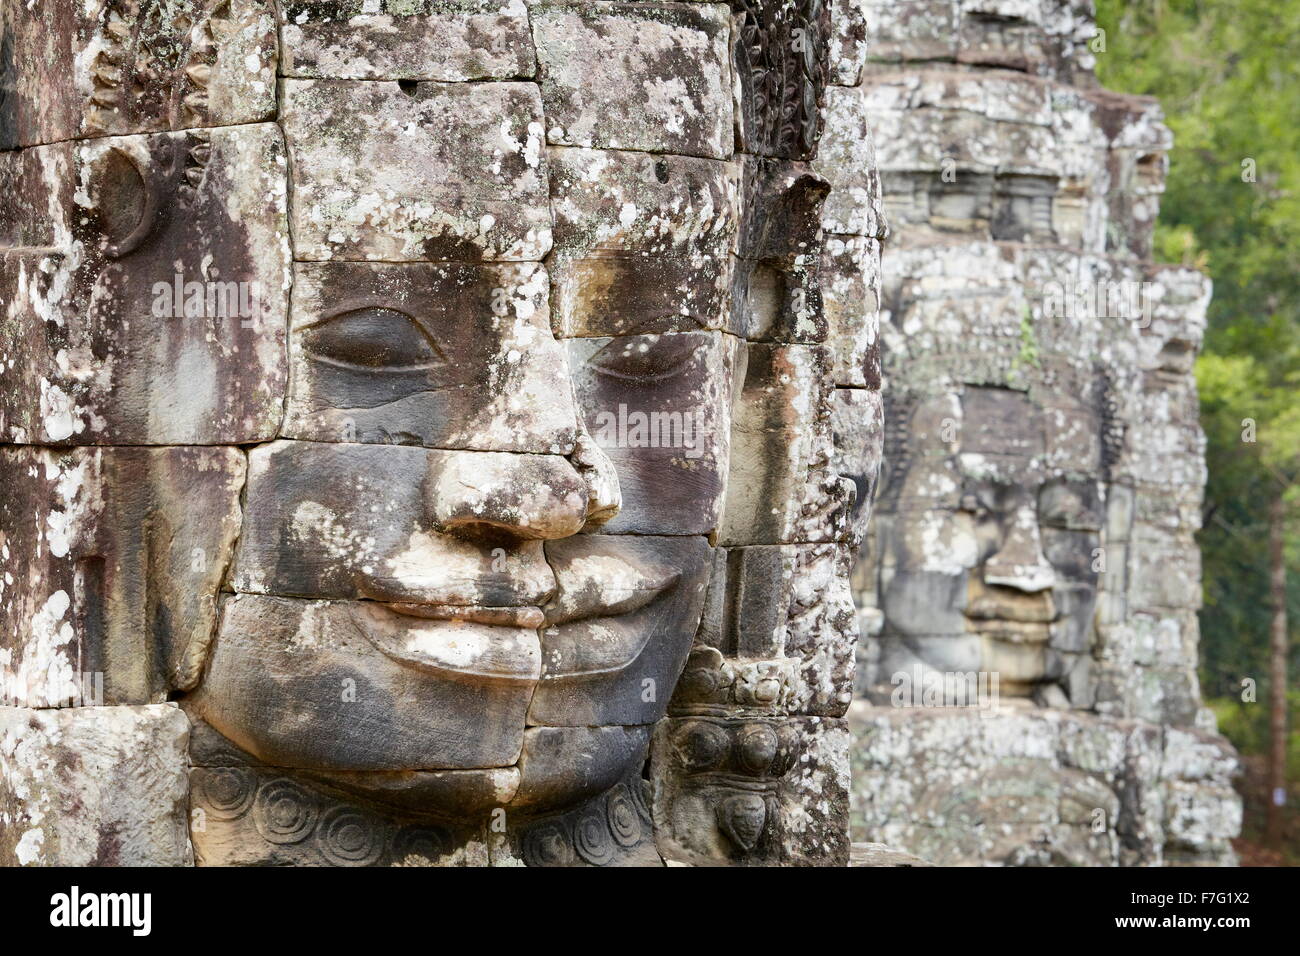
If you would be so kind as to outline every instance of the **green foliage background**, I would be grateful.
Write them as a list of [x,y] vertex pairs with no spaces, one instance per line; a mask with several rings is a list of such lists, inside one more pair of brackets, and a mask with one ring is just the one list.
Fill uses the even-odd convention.
[[[1300,488],[1294,481],[1300,470],[1300,3],[1295,0],[1098,0],[1098,21],[1106,49],[1098,54],[1098,76],[1107,88],[1159,97],[1176,140],[1155,243],[1159,259],[1196,266],[1213,277],[1214,290],[1204,351],[1197,364],[1209,473],[1202,545],[1205,604],[1201,617],[1201,677],[1206,697],[1238,698],[1242,677],[1258,681],[1260,702],[1267,700],[1269,626],[1267,524],[1269,503],[1289,481],[1288,586],[1292,685],[1298,666],[1295,636],[1300,618]],[[1224,729],[1245,752],[1259,752],[1267,706],[1235,710]],[[1242,442],[1243,420],[1256,421],[1257,443]],[[1253,167],[1255,182],[1243,181]]]

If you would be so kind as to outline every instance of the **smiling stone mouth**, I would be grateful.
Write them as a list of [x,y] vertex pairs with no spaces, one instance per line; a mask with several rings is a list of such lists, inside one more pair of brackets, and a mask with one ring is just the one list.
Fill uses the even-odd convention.
[[1048,641],[1051,631],[1050,625],[1046,622],[1032,622],[990,618],[968,618],[966,618],[973,632],[1011,644],[1040,644]]
[[1007,625],[1014,627],[1045,626],[1058,619],[1058,606],[1048,593],[1022,594],[997,589],[980,591],[970,596],[963,615],[978,629]]
[[649,607],[675,583],[679,575],[671,573],[654,578],[640,577],[615,588],[585,590],[547,605],[496,606],[364,601],[354,605],[355,621],[365,639],[392,660],[430,673],[508,683],[581,678],[621,670],[638,657],[655,630],[643,616],[654,612]]
[[401,615],[429,620],[450,621],[460,621],[493,626],[531,628],[541,627],[545,620],[545,615],[541,608],[536,606],[497,606],[426,604],[406,602],[387,602],[384,606]]
[[375,602],[400,615],[427,620],[465,622],[493,626],[521,628],[539,628],[545,625],[559,625],[588,619],[623,616],[642,609],[654,601],[677,581],[678,575],[670,574],[658,580],[641,579],[631,586],[592,593],[567,594],[543,607],[535,605],[504,606],[464,605],[410,602]]

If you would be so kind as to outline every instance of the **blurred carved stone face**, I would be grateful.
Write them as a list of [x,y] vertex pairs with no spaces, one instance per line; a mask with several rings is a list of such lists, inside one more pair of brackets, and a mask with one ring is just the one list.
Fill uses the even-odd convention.
[[1097,591],[1102,510],[1097,419],[1077,409],[1053,408],[1040,412],[1022,392],[971,386],[919,413],[919,433],[925,435],[929,417],[948,409],[961,409],[952,419],[955,454],[909,459],[910,469],[895,478],[903,489],[885,548],[883,670],[888,675],[917,665],[945,672],[979,671],[998,674],[1000,692],[1026,697],[1042,684],[1065,678],[1072,656],[1088,651]]

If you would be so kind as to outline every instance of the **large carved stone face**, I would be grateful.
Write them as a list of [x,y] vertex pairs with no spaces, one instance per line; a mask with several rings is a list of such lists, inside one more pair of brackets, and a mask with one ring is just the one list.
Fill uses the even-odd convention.
[[[821,308],[821,206],[829,185],[811,166],[820,133],[831,21],[823,3],[406,3],[351,0],[185,0],[177,4],[110,0],[97,10],[26,11],[0,24],[24,61],[47,64],[0,100],[0,186],[23,199],[0,213],[2,472],[17,490],[0,508],[0,541],[22,541],[28,576],[0,609],[1,675],[33,708],[63,702],[79,669],[101,672],[108,705],[178,701],[192,721],[193,803],[211,822],[193,838],[205,863],[402,861],[414,840],[439,859],[483,845],[491,811],[511,815],[502,856],[537,862],[608,862],[606,853],[656,861],[641,775],[654,729],[670,712],[726,740],[783,739],[781,758],[718,761],[767,798],[722,825],[705,809],[678,814],[707,853],[792,853],[771,834],[798,741],[847,707],[852,643],[844,638],[850,498],[832,460],[831,409],[879,411],[864,369],[865,304],[839,303],[834,334]],[[832,265],[866,281],[880,250],[850,228]],[[573,815],[598,800],[602,830],[584,851],[574,822],[524,832],[519,822]],[[711,775],[666,749],[663,780]],[[47,88],[84,107],[41,112]],[[863,450],[852,467],[873,475],[879,455]],[[51,49],[52,38],[86,53],[73,63]]]
[[[542,151],[542,107],[535,85],[504,83],[481,87],[333,80],[287,81],[284,121],[297,173],[296,255],[288,336],[289,386],[281,439],[251,450],[241,536],[219,631],[193,708],[212,728],[266,765],[291,768],[383,804],[433,817],[473,820],[502,805],[527,813],[568,808],[640,769],[651,724],[663,717],[699,620],[723,498],[739,339],[724,331],[738,218],[739,165],[712,159],[573,148]],[[386,229],[355,228],[347,212],[394,185],[406,186]],[[458,178],[464,207],[429,168],[430,151]],[[714,153],[711,127],[690,132],[676,148]],[[718,26],[683,9],[686,27],[709,43]],[[553,228],[547,190],[558,195]],[[454,116],[452,143],[440,130]]]
[[1046,682],[1064,679],[1068,657],[1089,650],[1098,581],[1098,550],[1104,514],[1100,423],[1095,413],[1078,407],[1038,408],[1024,391],[968,385],[961,390],[916,404],[909,420],[913,446],[890,481],[897,486],[897,508],[882,535],[882,606],[885,616],[880,667],[886,675],[920,666],[943,672],[997,672],[1001,693],[1025,697]]
[[[196,709],[219,732],[264,762],[319,772],[353,789],[405,801],[396,791],[417,791],[420,811],[456,817],[500,806],[522,789],[537,808],[554,808],[613,784],[642,760],[647,726],[662,716],[699,620],[709,568],[707,533],[721,504],[718,431],[729,420],[730,372],[721,335],[705,333],[579,340],[569,360],[548,327],[537,266],[347,265],[321,267],[325,279],[298,283],[314,311],[290,328],[297,392],[314,396],[289,414],[304,438],[273,442],[251,451],[244,528],[232,575],[233,587]],[[621,406],[654,418],[660,446],[612,448],[618,466],[579,422]],[[677,472],[684,487],[648,501],[641,486]],[[353,441],[330,441],[325,420],[352,432]],[[639,522],[669,534],[617,534]],[[588,777],[563,771],[586,761]],[[492,310],[505,289],[506,315]]]

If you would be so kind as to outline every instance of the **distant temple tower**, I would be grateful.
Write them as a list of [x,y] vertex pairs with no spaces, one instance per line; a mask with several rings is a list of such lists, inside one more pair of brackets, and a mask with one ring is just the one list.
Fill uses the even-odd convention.
[[884,255],[881,334],[887,436],[881,494],[854,579],[862,629],[854,727],[853,839],[886,842],[938,863],[1135,865],[1231,862],[1241,805],[1230,785],[1236,758],[1200,701],[1196,674],[1201,563],[1196,545],[1205,469],[1192,365],[1203,331],[1210,282],[1196,271],[1152,264],[1150,247],[1172,139],[1155,101],[1101,90],[1092,71],[1105,39],[1097,36],[1091,3],[1060,0],[869,0],[868,103],[891,232]]

